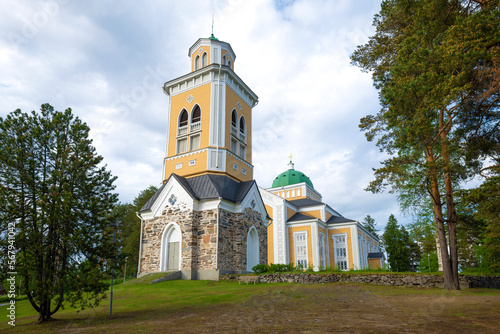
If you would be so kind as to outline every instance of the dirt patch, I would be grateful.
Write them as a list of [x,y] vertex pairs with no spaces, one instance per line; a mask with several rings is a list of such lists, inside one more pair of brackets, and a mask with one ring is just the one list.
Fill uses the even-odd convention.
[[[141,311],[116,314],[111,318],[103,312],[98,312],[86,320],[66,319],[42,328],[35,325],[20,326],[19,330],[35,329],[39,332],[76,333],[147,333],[151,332],[170,333],[374,333],[491,333],[500,328],[500,293],[490,290],[483,294],[484,290],[449,292],[437,289],[401,288],[369,285],[365,284],[335,284],[313,285],[287,284],[276,285],[270,284],[241,303],[201,304],[173,309],[167,304]],[[252,286],[240,285],[241,289],[252,289]]]

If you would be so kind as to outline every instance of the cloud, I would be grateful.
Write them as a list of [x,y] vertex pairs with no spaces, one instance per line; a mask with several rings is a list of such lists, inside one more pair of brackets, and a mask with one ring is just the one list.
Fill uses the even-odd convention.
[[69,107],[90,126],[95,145],[114,175],[118,176],[117,189],[123,202],[131,202],[143,188],[161,183],[168,99],[161,90],[162,83],[189,72],[188,48],[200,37],[207,37],[211,34],[213,12],[215,37],[230,43],[236,53],[235,71],[259,97],[259,103],[253,112],[253,152],[254,176],[261,187],[269,187],[274,177],[286,169],[290,152],[297,168],[309,176],[325,201],[347,217],[360,220],[368,213],[380,223],[385,223],[389,214],[398,211],[393,195],[371,195],[363,190],[372,178],[371,167],[376,167],[381,158],[377,148],[367,142],[357,128],[360,118],[379,109],[377,95],[369,75],[350,65],[349,55],[374,32],[370,22],[380,6],[380,1],[314,0],[261,0],[168,1],[152,0],[141,2],[125,0],[119,4],[95,0],[83,2],[67,0],[7,0],[0,15],[0,66],[2,73],[0,80],[0,117],[19,107],[25,111],[38,109],[40,104],[50,102],[58,111]]

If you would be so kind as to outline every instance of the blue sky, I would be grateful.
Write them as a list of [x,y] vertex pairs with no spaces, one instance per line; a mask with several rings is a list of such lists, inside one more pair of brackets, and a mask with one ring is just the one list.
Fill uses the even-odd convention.
[[358,127],[360,117],[379,111],[377,91],[373,87],[370,75],[351,65],[349,56],[357,46],[365,43],[373,32],[372,21],[380,6],[380,0],[275,0],[232,0],[192,1],[149,0],[143,1],[3,0],[0,19],[0,117],[20,107],[24,112],[36,109],[46,101],[59,110],[69,107],[90,126],[95,145],[117,179],[116,186],[122,202],[130,202],[143,189],[151,184],[160,185],[165,141],[167,98],[160,89],[163,83],[190,71],[188,48],[200,37],[210,37],[213,12],[215,37],[231,44],[236,54],[235,71],[259,97],[259,103],[253,113],[253,153],[254,177],[261,187],[270,187],[275,176],[287,169],[288,155],[292,154],[295,167],[309,176],[325,202],[347,217],[361,221],[369,213],[381,230],[392,212],[402,223],[411,220],[400,215],[395,196],[387,193],[374,195],[363,190],[373,178],[372,170],[384,157],[373,143],[368,143]]

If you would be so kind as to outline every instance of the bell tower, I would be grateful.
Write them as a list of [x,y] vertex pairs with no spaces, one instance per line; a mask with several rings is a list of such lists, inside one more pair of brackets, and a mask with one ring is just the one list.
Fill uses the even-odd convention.
[[229,43],[217,40],[212,34],[209,38],[199,38],[189,49],[188,54],[191,66],[191,72],[165,83],[163,89],[169,98],[166,147],[163,167],[164,173],[163,177],[164,183],[172,173],[187,178],[205,174],[225,175],[239,182],[253,180],[252,149],[252,109],[258,102],[257,96],[234,71],[236,56]]

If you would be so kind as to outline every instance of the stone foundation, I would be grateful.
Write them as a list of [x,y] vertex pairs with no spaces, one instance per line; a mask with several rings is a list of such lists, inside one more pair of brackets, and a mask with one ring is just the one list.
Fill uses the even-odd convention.
[[[292,273],[277,273],[273,274],[264,274],[259,276],[260,283],[280,283],[284,282],[308,284],[333,283],[336,282],[367,283],[385,285],[414,287],[437,288],[444,288],[444,278],[440,275],[417,274],[413,275],[395,274],[367,274],[363,275],[359,274],[316,274],[300,273],[296,274]],[[500,289],[500,276],[480,276],[460,275],[460,288],[493,288]]]
[[259,213],[248,208],[242,213],[233,213],[219,209],[220,216],[219,225],[220,229],[219,238],[219,251],[217,256],[217,209],[202,211],[195,211],[188,208],[184,205],[179,205],[173,208],[167,207],[160,217],[144,221],[140,274],[144,274],[161,271],[160,264],[161,260],[162,238],[164,231],[168,224],[174,222],[180,227],[182,239],[180,247],[181,269],[184,273],[195,272],[191,275],[187,274],[182,277],[190,280],[199,277],[213,277],[217,279],[218,275],[204,275],[219,270],[226,272],[244,272],[252,268],[247,268],[247,238],[248,232],[252,226],[256,228],[259,238],[260,247],[259,251],[260,263],[267,263],[267,228]]

